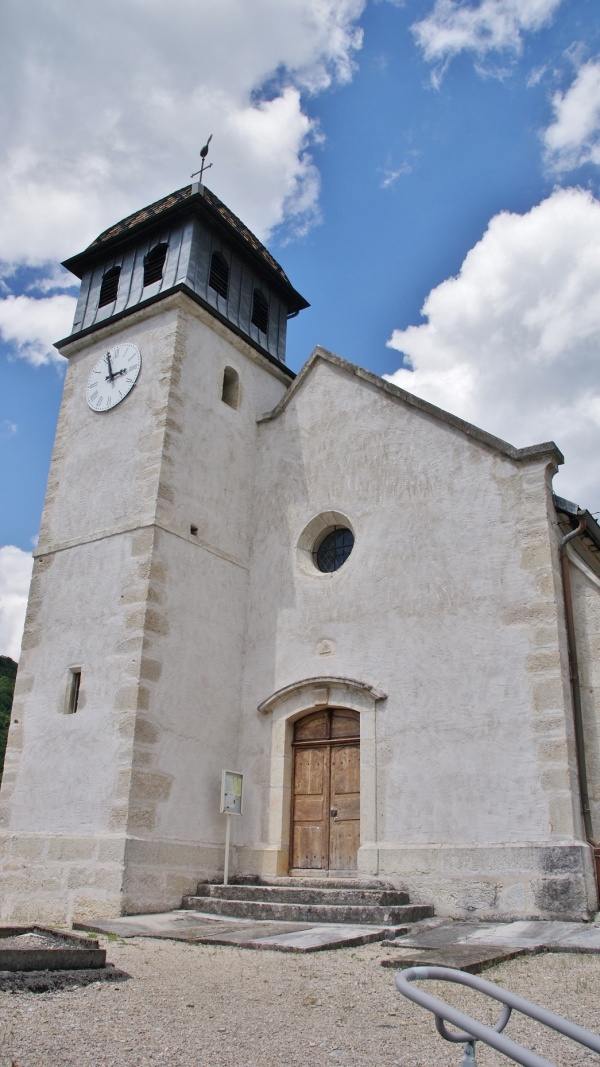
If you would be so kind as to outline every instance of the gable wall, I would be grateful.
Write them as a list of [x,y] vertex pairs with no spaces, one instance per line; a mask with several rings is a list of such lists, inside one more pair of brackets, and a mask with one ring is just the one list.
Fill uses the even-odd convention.
[[[576,839],[579,831],[563,634],[557,617],[558,573],[548,519],[550,485],[544,457],[525,464],[512,461],[331,364],[320,361],[278,418],[262,424],[245,675],[245,711],[239,749],[251,790],[268,786],[271,725],[257,716],[256,707],[273,692],[307,678],[324,675],[358,679],[388,693],[376,716],[377,857],[368,859],[380,873],[400,874],[412,848],[427,868],[433,850],[454,848],[452,879],[466,864],[471,875],[492,861],[481,849]],[[355,530],[356,543],[349,561],[334,575],[307,574],[298,563],[296,544],[304,528],[319,512],[345,513]],[[269,812],[250,803],[241,833],[250,848],[268,839]],[[499,908],[498,886],[479,895],[488,908]],[[522,883],[513,891],[513,911],[527,907]],[[506,866],[537,865],[514,857]],[[439,879],[435,864],[426,874]]]

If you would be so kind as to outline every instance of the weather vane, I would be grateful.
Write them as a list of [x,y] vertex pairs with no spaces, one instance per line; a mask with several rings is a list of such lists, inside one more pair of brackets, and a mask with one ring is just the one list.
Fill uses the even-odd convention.
[[212,163],[206,164],[206,158],[208,154],[210,143],[213,135],[211,133],[206,143],[200,150],[201,163],[201,167],[199,171],[192,174],[191,177],[199,176],[199,182],[202,183],[202,179],[205,169],[212,167]]

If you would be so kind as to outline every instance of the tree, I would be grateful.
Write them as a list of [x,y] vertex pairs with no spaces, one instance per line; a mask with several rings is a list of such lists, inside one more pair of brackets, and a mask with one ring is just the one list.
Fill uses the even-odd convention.
[[17,669],[17,663],[7,656],[0,656],[0,782],[1,780],[8,734]]

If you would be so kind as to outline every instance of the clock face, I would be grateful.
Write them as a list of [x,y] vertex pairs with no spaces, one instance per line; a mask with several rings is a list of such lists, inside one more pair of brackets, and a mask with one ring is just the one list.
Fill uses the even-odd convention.
[[130,343],[122,343],[107,351],[95,365],[89,377],[86,389],[86,397],[89,407],[95,412],[104,412],[110,410],[122,401],[133,388],[141,370],[141,355],[137,347]]

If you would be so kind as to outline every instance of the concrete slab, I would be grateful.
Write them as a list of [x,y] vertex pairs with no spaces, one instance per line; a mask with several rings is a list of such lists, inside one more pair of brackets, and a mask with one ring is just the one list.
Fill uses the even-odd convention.
[[172,912],[134,916],[74,924],[76,929],[116,935],[123,938],[136,937],[164,938],[202,943],[231,944],[249,948],[299,952],[315,951],[380,941],[391,933],[397,935],[408,928],[342,924],[321,924],[278,922],[259,920],[227,919],[189,910],[180,910]]
[[434,926],[429,926],[423,929],[416,925],[411,934],[392,939],[386,939],[383,944],[391,946],[420,949],[427,948],[437,948],[462,942],[468,940],[469,935],[477,931],[478,927],[483,927],[485,924],[474,924],[454,922],[447,922]]
[[221,920],[215,917],[189,911],[178,911],[169,913],[156,913],[105,920],[100,919],[93,922],[75,923],[73,928],[107,934],[112,934],[123,938],[136,937],[149,937],[191,941],[201,940],[205,936],[218,936],[221,932],[226,933],[234,930],[258,927],[262,929],[264,924],[259,924],[253,921]]
[[506,923],[447,922],[434,926],[429,922],[409,935],[406,928],[362,924],[300,923],[217,916],[203,912],[181,909],[173,912],[132,916],[73,925],[78,929],[116,935],[123,938],[136,937],[162,938],[209,944],[229,944],[247,948],[297,952],[307,952],[377,942],[400,951],[402,955],[392,958],[384,965],[402,967],[418,963],[479,970],[496,962],[527,952],[543,951],[600,952],[600,926],[573,922],[521,921]]
[[513,959],[533,950],[524,948],[510,948],[505,945],[487,946],[468,944],[457,944],[437,949],[405,950],[381,961],[381,965],[399,970],[414,966],[444,966],[476,974],[507,959]]
[[600,953],[600,926],[582,923],[534,920],[503,923],[471,923],[451,922],[432,928],[417,930],[410,935],[382,941],[382,945],[399,950],[399,954],[382,961],[382,965],[398,969],[414,965],[447,966],[475,973],[504,960],[523,954],[547,951]]
[[596,926],[585,925],[580,927],[577,931],[565,937],[554,943],[548,945],[548,950],[566,952],[570,951],[577,952],[585,952],[600,953],[600,927]]
[[295,952],[307,952],[362,945],[382,940],[383,933],[381,928],[373,928],[362,925],[330,924],[331,925],[315,926],[299,931],[275,934],[244,941],[245,947]]
[[508,948],[541,949],[556,943],[563,943],[564,939],[579,935],[590,928],[588,924],[569,922],[557,922],[541,921],[518,921],[507,923],[467,923],[453,922],[431,929],[416,932],[408,937],[403,937],[399,940],[387,940],[383,943],[405,948],[410,947],[418,949],[439,948],[464,944],[503,946]]
[[585,924],[573,922],[547,921],[535,920],[537,921],[517,921],[509,923],[489,924],[487,929],[480,928],[468,935],[468,942],[520,945],[524,947],[550,944],[580,931]]

